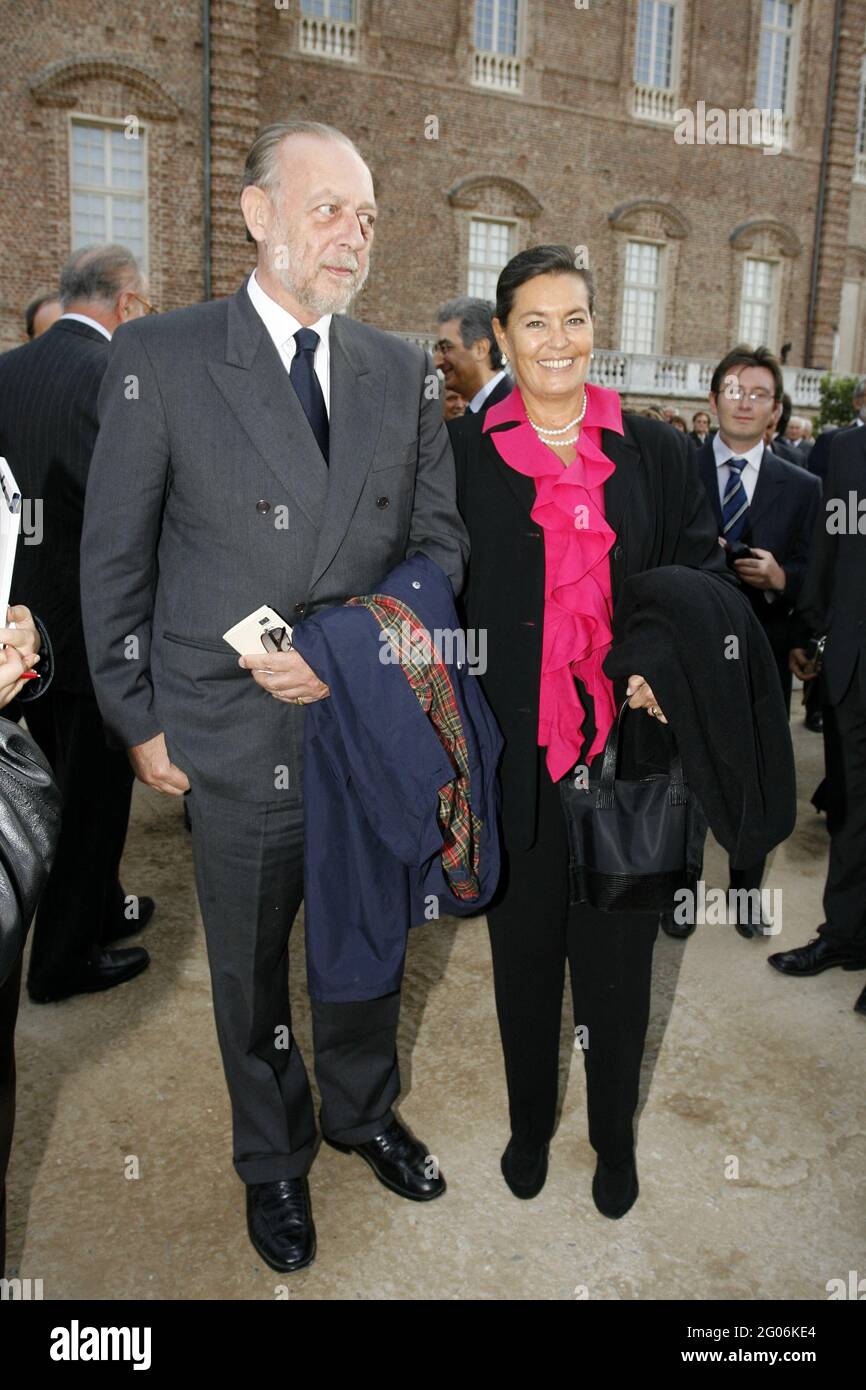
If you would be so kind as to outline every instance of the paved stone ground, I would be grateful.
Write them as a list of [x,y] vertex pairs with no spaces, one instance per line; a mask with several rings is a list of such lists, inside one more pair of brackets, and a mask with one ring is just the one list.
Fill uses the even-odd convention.
[[[819,921],[827,848],[825,825],[807,803],[820,774],[821,739],[804,731],[798,707],[793,720],[802,794],[795,834],[774,856],[766,883],[784,893],[782,934],[749,943],[724,926],[702,926],[686,944],[660,936],[655,955],[653,1011],[644,1070],[638,1153],[642,1196],[626,1218],[614,1224],[597,1214],[589,1193],[594,1161],[586,1136],[583,1069],[572,1045],[565,998],[562,1058],[562,1112],[545,1190],[534,1202],[513,1199],[497,1166],[507,1137],[507,1117],[485,921],[433,923],[412,933],[402,1020],[403,1116],[439,1159],[450,1186],[446,1198],[426,1206],[404,1202],[381,1187],[360,1160],[323,1147],[310,1175],[320,1248],[314,1266],[288,1281],[292,1299],[827,1299],[826,1281],[866,1269],[864,1250],[866,1020],[851,1011],[866,976],[835,971],[807,981],[784,980],[764,964],[771,951],[806,942]],[[43,1279],[46,1299],[272,1299],[281,1280],[260,1261],[246,1238],[242,1187],[231,1166],[229,1112],[213,1025],[203,934],[193,888],[189,841],[178,804],[137,787],[124,871],[126,888],[158,898],[158,913],[145,935],[153,960],[146,974],[109,994],[39,1008],[23,998],[18,1030],[19,1109],[9,1188],[10,1228],[7,1273]],[[293,935],[293,1008],[302,1050],[311,1059],[300,921]],[[726,887],[724,856],[711,845],[705,872],[708,885]],[[128,1155],[138,1157],[139,1179],[123,1176]]]

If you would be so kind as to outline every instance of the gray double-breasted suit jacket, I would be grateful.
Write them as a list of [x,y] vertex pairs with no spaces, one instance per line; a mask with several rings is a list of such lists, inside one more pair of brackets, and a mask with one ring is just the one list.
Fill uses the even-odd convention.
[[468,550],[467,534],[456,508],[453,459],[429,356],[415,345],[339,314],[330,321],[330,465],[325,463],[281,359],[244,286],[232,297],[129,323],[116,332],[99,401],[100,428],[88,481],[81,558],[82,607],[89,664],[110,739],[128,748],[164,731],[172,761],[211,792],[244,801],[279,800],[287,778],[299,791],[304,709],[272,698],[242,667],[221,633],[265,602],[289,622],[375,587],[406,556],[421,550],[438,563],[459,592]]

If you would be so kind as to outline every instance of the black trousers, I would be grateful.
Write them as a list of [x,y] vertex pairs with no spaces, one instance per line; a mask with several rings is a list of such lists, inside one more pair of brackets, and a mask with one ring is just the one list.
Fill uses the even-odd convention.
[[12,1142],[15,1116],[16,1082],[14,1047],[14,1036],[19,1004],[22,964],[22,956],[0,989],[0,1278],[5,1271],[6,1237],[6,1190],[5,1183]]
[[[307,1069],[291,1029],[288,952],[289,932],[303,897],[303,805],[299,797],[265,804],[228,801],[194,785],[186,798],[190,814],[196,882],[205,929],[217,1032],[232,1109],[234,1167],[244,1183],[255,1183],[303,1176],[311,1167],[318,1138]],[[321,1125],[328,1137],[347,1143],[365,1142],[389,1124],[400,1087],[396,1047],[400,992],[353,1004],[311,1001],[315,1070],[322,1102]]]
[[125,751],[107,748],[101,717],[94,696],[50,689],[39,699],[28,704],[24,712],[29,730],[52,764],[63,797],[62,824],[55,861],[36,915],[27,985],[37,994],[65,984],[74,971],[97,951],[105,938],[122,925],[124,918],[124,895],[118,875],[127,832],[134,776]]
[[535,844],[528,850],[506,853],[500,888],[487,914],[492,952],[496,1004],[504,1056],[512,1134],[521,1144],[538,1145],[548,1141],[553,1133],[557,1098],[561,1020],[566,961],[570,972],[575,1024],[586,1028],[584,1057],[590,1141],[596,1152],[613,1164],[630,1155],[634,1143],[633,1124],[650,1002],[652,954],[658,927],[658,914],[602,914],[586,905],[569,905],[567,829],[559,792],[540,757],[538,830]]
[[825,711],[825,743],[827,783],[832,790],[832,807],[828,809],[828,827],[830,834],[829,864],[823,902],[826,921],[819,929],[821,935],[836,945],[866,960],[866,671],[856,669],[848,690],[840,703]]

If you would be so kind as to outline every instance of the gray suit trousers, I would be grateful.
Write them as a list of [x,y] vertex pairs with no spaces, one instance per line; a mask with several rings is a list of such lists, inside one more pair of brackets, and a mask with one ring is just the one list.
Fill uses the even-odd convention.
[[[312,1164],[318,1141],[308,1073],[292,1031],[288,984],[288,944],[291,927],[303,897],[303,804],[297,797],[278,802],[240,802],[216,796],[194,783],[188,795],[196,880],[206,937],[217,1031],[232,1108],[234,1167],[245,1184],[304,1176]],[[346,1143],[361,1143],[382,1131],[391,1120],[400,1085],[396,1049],[400,994],[354,1003],[311,1002],[316,1077],[321,1097],[321,1125],[327,1137]]]

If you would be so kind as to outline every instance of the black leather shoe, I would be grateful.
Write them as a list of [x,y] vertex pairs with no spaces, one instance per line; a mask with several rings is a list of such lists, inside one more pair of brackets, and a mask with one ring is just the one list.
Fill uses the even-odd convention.
[[273,1270],[283,1273],[295,1272],[311,1264],[316,1254],[316,1235],[312,1215],[308,1178],[303,1177],[247,1185],[247,1222],[250,1241],[260,1256]]
[[854,1006],[854,1011],[866,1016],[866,987],[863,988]]
[[423,1201],[431,1200],[443,1194],[446,1189],[445,1179],[438,1173],[438,1165],[422,1144],[418,1141],[395,1119],[383,1132],[370,1140],[357,1144],[344,1144],[324,1136],[330,1146],[344,1153],[357,1153],[365,1160],[386,1188],[410,1200]]
[[148,952],[142,948],[131,948],[100,951],[92,961],[79,969],[65,984],[57,988],[33,989],[28,983],[28,994],[33,1003],[57,1002],[78,994],[86,994],[108,990],[137,976],[148,966],[150,959]]
[[637,1199],[639,1192],[639,1186],[635,1158],[633,1153],[627,1160],[614,1166],[608,1165],[599,1155],[592,1186],[592,1193],[595,1204],[600,1212],[611,1219],[618,1219],[625,1215]]
[[728,888],[728,911],[733,910],[733,924],[737,932],[745,939],[761,938],[773,934],[772,924],[767,921],[761,908],[759,911],[759,921],[754,921],[751,904],[748,899],[744,902],[730,895],[747,890]]
[[695,922],[681,924],[676,922],[674,912],[661,912],[659,916],[659,925],[668,936],[675,939],[684,939],[690,936],[695,930],[696,926]]
[[549,1145],[522,1147],[512,1138],[509,1142],[501,1158],[500,1165],[503,1176],[511,1192],[518,1198],[525,1200],[535,1198],[544,1186],[548,1171]]
[[113,930],[109,931],[103,938],[102,945],[107,946],[115,941],[127,938],[142,931],[152,918],[156,907],[155,900],[148,896],[142,896],[138,901],[139,911],[138,918],[129,919],[122,917]]
[[823,714],[821,710],[816,710],[806,714],[804,721],[806,729],[813,732],[820,733],[823,731]]
[[840,950],[822,937],[818,936],[803,947],[771,955],[767,959],[769,964],[782,973],[797,976],[814,976],[827,969],[839,966],[845,970],[853,971],[866,969],[866,959],[852,956]]

